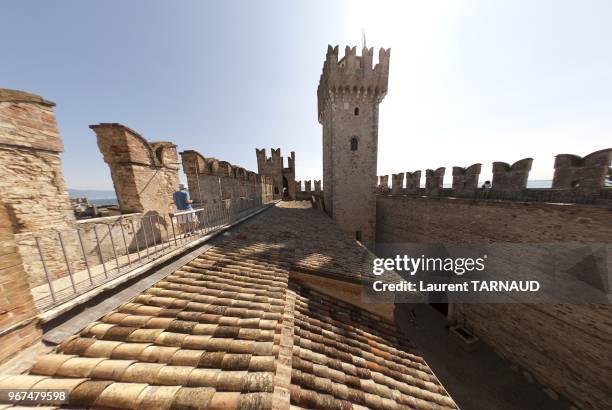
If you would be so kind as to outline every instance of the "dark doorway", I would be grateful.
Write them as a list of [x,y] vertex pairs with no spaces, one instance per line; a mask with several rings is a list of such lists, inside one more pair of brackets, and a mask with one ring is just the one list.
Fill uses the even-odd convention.
[[283,177],[283,199],[289,199],[289,186],[287,178],[284,175]]
[[429,305],[435,310],[445,316],[448,316],[449,309],[448,306],[448,298],[445,292],[428,292],[429,300]]

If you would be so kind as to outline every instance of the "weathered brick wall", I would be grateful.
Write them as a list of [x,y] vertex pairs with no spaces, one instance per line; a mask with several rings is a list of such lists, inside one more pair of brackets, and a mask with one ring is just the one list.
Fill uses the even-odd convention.
[[74,229],[76,221],[70,204],[59,157],[59,153],[63,151],[63,146],[55,120],[53,109],[54,104],[34,95],[22,92],[0,89],[0,190],[9,215],[15,228],[15,235],[25,266],[29,283],[40,283],[43,279],[43,271],[34,240],[34,236],[42,237],[41,243],[47,258],[47,264],[52,276],[62,276],[65,272],[63,255],[59,247],[54,246],[57,237],[56,231],[70,230]]
[[[464,324],[505,357],[532,373],[538,381],[567,397],[581,407],[596,409],[607,408],[612,392],[608,380],[612,370],[612,305],[495,304],[453,305],[452,319]],[[584,242],[589,243],[610,243],[612,239],[612,211],[603,207],[498,201],[475,201],[463,199],[378,196],[377,201],[377,243],[397,243],[402,242],[455,244]]]
[[149,142],[133,130],[120,124],[101,124],[89,126],[96,132],[98,145],[110,170],[121,211],[125,213],[154,211],[163,216],[175,210],[172,195],[178,188],[178,155],[174,144],[167,142]]
[[13,233],[14,231],[13,220],[4,204],[0,201],[0,330],[5,331],[13,326],[12,331],[0,336],[0,363],[12,356],[17,352],[31,345],[40,340],[42,333],[34,321],[30,321],[38,313],[33,301],[27,278]]

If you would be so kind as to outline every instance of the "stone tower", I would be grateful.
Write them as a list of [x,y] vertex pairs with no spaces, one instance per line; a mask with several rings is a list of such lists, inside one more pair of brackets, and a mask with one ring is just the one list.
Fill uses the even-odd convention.
[[363,48],[361,57],[357,55],[356,48],[346,47],[344,58],[339,60],[338,47],[328,46],[327,52],[317,92],[318,98],[318,119],[323,129],[323,185],[325,209],[341,228],[368,246],[374,243],[376,212],[375,198],[377,163],[378,117],[379,105],[387,93],[390,53],[390,49],[379,49],[379,62],[373,68],[373,49]]
[[267,158],[265,149],[256,149],[257,162],[258,168],[258,173],[263,176],[268,176],[272,178],[273,188],[273,199],[282,199],[284,189],[287,189],[287,199],[294,200],[297,187],[295,179],[295,152],[292,151],[288,160],[288,167],[284,167],[284,157],[282,157],[280,148],[275,149],[271,149],[271,157]]

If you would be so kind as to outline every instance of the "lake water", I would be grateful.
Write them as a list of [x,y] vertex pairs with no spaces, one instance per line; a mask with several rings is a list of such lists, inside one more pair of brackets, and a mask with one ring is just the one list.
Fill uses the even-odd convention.
[[117,199],[115,198],[98,198],[94,199],[90,199],[89,202],[92,204],[99,205],[97,206],[104,205],[118,205]]

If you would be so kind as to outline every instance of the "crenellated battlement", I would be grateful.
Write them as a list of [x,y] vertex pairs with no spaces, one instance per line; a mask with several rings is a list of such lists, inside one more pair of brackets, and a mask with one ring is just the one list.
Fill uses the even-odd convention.
[[127,164],[147,166],[155,168],[166,168],[178,170],[178,156],[175,144],[167,141],[150,142],[137,132],[124,125],[117,123],[102,123],[88,126],[96,133],[99,148],[108,164]]
[[571,190],[577,192],[589,193],[600,189],[604,183],[606,178],[610,173],[610,169],[612,162],[612,149],[603,149],[592,153],[582,157],[570,154],[561,154],[556,156],[554,165],[555,171],[552,186],[553,189],[558,189]]
[[[244,199],[261,200],[265,203],[271,200],[272,185],[271,178],[263,176],[239,166],[211,157],[206,158],[198,152],[193,150],[181,151],[183,169],[186,175],[192,199],[198,204],[214,204],[224,200],[238,201]],[[261,150],[257,150],[258,158]]]
[[400,194],[402,190],[403,186],[404,177],[404,173],[401,173],[397,174],[392,174],[392,183],[391,192],[393,195]]
[[258,169],[258,173],[262,175],[267,175],[273,178],[273,194],[275,199],[279,199],[283,197],[283,193],[286,188],[288,199],[295,199],[296,188],[295,175],[295,153],[293,150],[287,160],[288,166],[284,168],[284,159],[281,155],[281,148],[271,148],[271,157],[266,157],[266,149],[256,149],[256,153]]
[[445,167],[441,167],[435,170],[429,169],[426,170],[426,179],[425,190],[428,195],[437,195],[443,187],[443,180],[445,172]]
[[340,60],[338,46],[333,48],[329,44],[317,91],[318,101],[318,113],[319,123],[323,123],[323,113],[329,100],[334,100],[369,101],[379,103],[387,94],[390,54],[390,49],[380,48],[379,53],[379,62],[373,67],[374,48],[363,48],[361,56],[357,55],[356,47],[346,47],[344,55]]
[[388,182],[389,178],[389,176],[387,175],[382,175],[378,177],[379,181],[379,188],[383,189],[384,190],[388,190],[389,186]]
[[146,210],[153,210],[164,215],[171,211],[173,206],[170,198],[178,183],[178,174],[179,166],[176,145],[168,141],[150,142],[138,133],[124,125],[116,123],[102,123],[89,126],[95,132],[99,148],[103,155],[104,160],[109,166],[121,212],[142,212]]
[[533,162],[533,158],[524,158],[511,165],[504,162],[493,162],[493,182],[492,189],[509,192],[510,191],[519,191],[525,189],[527,185],[528,176]]
[[[296,192],[295,192],[297,200],[302,200],[310,201],[314,198],[320,201],[322,200],[323,192],[321,184],[321,180],[306,180],[302,181],[296,181],[295,186]],[[314,190],[313,187],[313,182],[314,184]]]
[[478,182],[482,164],[478,163],[470,166],[466,168],[458,167],[453,167],[453,182],[452,186],[454,191],[459,193],[463,193],[474,192],[478,187]]
[[[612,148],[597,151],[583,157],[569,154],[556,155],[554,176],[551,188],[527,188],[527,182],[533,162],[533,158],[525,158],[511,164],[504,162],[493,162],[492,166],[493,182],[479,187],[479,179],[483,164],[477,163],[467,167],[453,167],[453,177],[452,188],[443,188],[444,168],[426,170],[425,188],[420,188],[421,171],[393,174],[391,195],[416,195],[462,197],[485,199],[571,203],[612,204],[612,186],[606,184],[606,179],[612,179]],[[388,176],[379,176],[378,194],[389,194],[388,185]],[[406,183],[402,185],[404,178]]]
[[[300,193],[309,193],[314,192],[318,193],[322,192],[321,185],[321,180],[315,180],[313,181],[309,180],[305,180],[303,184],[302,185],[302,181],[296,181],[296,191]],[[314,191],[313,188],[313,182],[314,184]]]
[[406,193],[416,193],[420,188],[421,171],[416,171],[412,172],[406,172],[405,174],[406,184],[406,188],[405,186]]
[[293,150],[290,154],[290,157],[287,158],[288,165],[285,169],[284,167],[284,171],[288,171],[294,174],[295,176],[295,153]]

